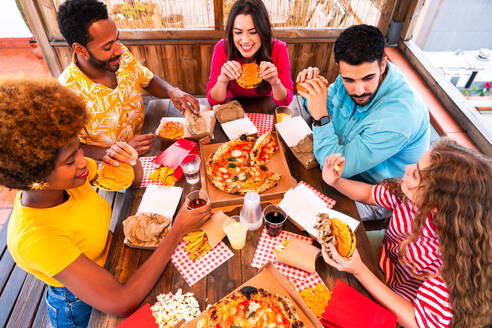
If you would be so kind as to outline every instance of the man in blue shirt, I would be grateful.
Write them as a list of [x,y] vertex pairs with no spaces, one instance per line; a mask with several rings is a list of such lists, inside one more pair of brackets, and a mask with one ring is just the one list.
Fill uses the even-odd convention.
[[298,93],[305,98],[304,104],[313,118],[314,153],[321,166],[329,155],[338,153],[345,158],[342,177],[353,177],[371,183],[376,183],[386,178],[403,177],[405,165],[416,163],[420,157],[429,148],[430,134],[429,116],[427,109],[420,96],[416,93],[396,66],[388,62],[384,54],[384,37],[377,27],[366,25],[358,25],[347,28],[339,37],[335,43],[334,54],[340,73],[335,82],[327,88],[319,77],[319,69],[310,67],[298,73],[297,82],[307,91]]

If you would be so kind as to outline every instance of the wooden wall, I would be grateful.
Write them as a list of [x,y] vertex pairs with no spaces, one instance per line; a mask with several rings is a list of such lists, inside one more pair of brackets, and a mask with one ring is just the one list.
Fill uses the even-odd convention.
[[[134,44],[130,41],[124,42],[138,61],[173,85],[191,94],[202,95],[206,94],[206,86],[209,78],[212,53],[216,42],[215,39],[188,44],[174,44],[170,43],[162,44]],[[327,77],[330,82],[336,78],[338,72],[332,54],[334,42],[330,41],[321,42],[317,41],[290,42],[286,40],[289,53],[292,79],[295,80],[297,73],[303,69],[313,65],[320,68],[321,74]],[[57,57],[62,67],[66,67],[71,62],[71,49],[66,45],[54,46]]]

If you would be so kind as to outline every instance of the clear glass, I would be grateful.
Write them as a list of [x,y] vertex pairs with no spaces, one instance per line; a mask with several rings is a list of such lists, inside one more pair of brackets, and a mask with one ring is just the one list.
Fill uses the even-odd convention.
[[188,210],[192,210],[206,205],[209,203],[209,198],[207,193],[203,190],[196,190],[187,194],[185,198],[185,203],[187,207]]
[[299,114],[299,112],[295,109],[292,108],[288,106],[278,106],[280,107],[276,107],[275,110],[276,123],[280,123],[284,118],[289,117],[298,116]]
[[262,226],[262,214],[260,202],[260,197],[258,193],[254,191],[251,191],[245,194],[244,200],[243,207],[240,213],[240,218],[241,222],[242,222],[248,226],[248,230],[256,230]]
[[185,176],[186,180],[189,184],[195,184],[199,182],[200,180],[200,165],[201,161],[199,156],[194,154],[193,155],[189,155],[185,157],[185,158],[181,164],[181,167]]
[[241,222],[239,215],[234,215],[224,221],[223,225],[223,229],[226,234],[228,238],[232,248],[237,250],[241,249],[245,246],[248,228],[248,226]]
[[277,237],[281,233],[283,225],[287,218],[287,214],[276,204],[271,204],[266,206],[263,212],[263,216],[265,220],[265,227],[266,225],[268,235],[272,237]]

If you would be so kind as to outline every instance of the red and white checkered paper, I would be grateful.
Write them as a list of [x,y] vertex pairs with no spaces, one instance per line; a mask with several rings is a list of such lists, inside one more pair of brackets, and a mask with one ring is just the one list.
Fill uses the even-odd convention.
[[215,247],[199,258],[194,263],[190,258],[187,251],[185,250],[186,242],[182,241],[175,250],[171,258],[172,262],[188,284],[190,286],[191,286],[215,269],[234,255],[234,253],[222,241]]
[[304,181],[300,181],[300,183],[304,185],[314,192],[317,196],[327,204],[328,208],[333,208],[336,203],[336,201],[330,198],[317,190],[316,189],[305,182]]
[[274,115],[270,114],[256,113],[246,113],[246,114],[253,124],[254,124],[258,131],[258,136],[262,135],[265,133],[272,131],[273,127],[274,119]]
[[299,235],[286,231],[282,231],[279,236],[275,237],[269,236],[264,228],[252,261],[252,267],[259,268],[270,262],[276,267],[278,271],[290,281],[295,286],[297,293],[307,288],[314,288],[319,282],[323,283],[321,279],[317,273],[309,273],[303,270],[281,263],[276,261],[276,254],[274,250],[281,241],[290,238],[298,238],[312,245],[312,240],[311,238]]
[[152,184],[163,185],[159,182],[154,182],[150,180],[149,179],[149,175],[159,166],[152,162],[152,161],[155,157],[156,156],[151,156],[149,157],[140,157],[140,159],[143,169],[143,176],[141,184],[137,187],[145,187],[150,184]]

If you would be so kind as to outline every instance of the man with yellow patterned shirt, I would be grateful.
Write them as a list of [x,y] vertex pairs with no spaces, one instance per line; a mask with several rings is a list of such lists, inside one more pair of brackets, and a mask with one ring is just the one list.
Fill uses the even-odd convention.
[[199,107],[198,100],[163,80],[138,62],[129,51],[118,39],[119,33],[115,23],[109,16],[105,4],[96,0],[68,0],[60,5],[57,17],[59,27],[62,34],[74,51],[72,62],[59,77],[60,82],[85,99],[90,118],[88,123],[80,135],[81,145],[86,155],[97,160],[102,159],[110,147],[118,141],[124,141],[133,146],[141,156],[150,149],[154,137],[153,133],[141,135],[145,115],[142,97],[142,88],[154,96],[161,98],[169,97],[175,106],[183,112],[187,110],[196,111]]

